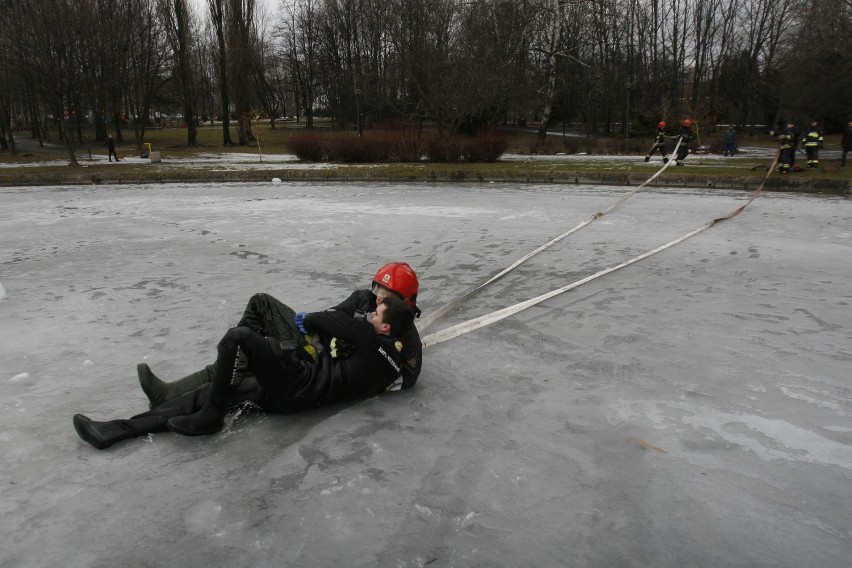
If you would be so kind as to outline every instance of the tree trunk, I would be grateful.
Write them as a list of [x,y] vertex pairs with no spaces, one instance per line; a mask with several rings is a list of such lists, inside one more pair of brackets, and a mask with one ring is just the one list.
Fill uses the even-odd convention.
[[68,152],[69,158],[69,165],[73,167],[78,167],[79,165],[76,156],[76,146],[73,133],[69,132],[64,122],[61,109],[54,115],[58,117],[57,122],[60,139]]
[[561,28],[561,24],[559,0],[552,0],[551,29],[551,35],[550,50],[548,62],[548,83],[543,114],[537,137],[537,145],[540,146],[544,144],[549,126],[556,89],[556,81],[557,51],[559,47]]
[[224,26],[225,20],[223,0],[209,0],[210,14],[215,28],[219,54],[220,92],[222,107],[222,117],[223,145],[234,145],[230,135],[230,105],[229,88],[228,57]]
[[3,96],[0,105],[0,147],[5,150],[10,149],[13,154],[17,154],[17,149],[12,128],[10,108],[10,101],[9,97]]
[[174,7],[176,20],[177,50],[177,60],[180,77],[183,112],[187,127],[187,146],[197,146],[197,135],[198,129],[195,117],[197,113],[194,105],[195,85],[192,63],[190,56],[190,46],[191,40],[190,35],[189,18],[184,0],[174,0]]

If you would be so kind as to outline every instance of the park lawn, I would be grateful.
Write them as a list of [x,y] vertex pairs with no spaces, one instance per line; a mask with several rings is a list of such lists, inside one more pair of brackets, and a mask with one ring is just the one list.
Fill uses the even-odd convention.
[[[629,176],[631,180],[656,171],[660,164],[617,159],[617,155],[624,152],[624,139],[549,136],[544,147],[535,151],[536,132],[509,129],[505,131],[507,138],[507,154],[574,154],[581,151],[589,155],[583,160],[548,160],[544,157],[533,160],[477,164],[403,163],[331,166],[312,176],[339,179],[369,178],[374,179],[502,179],[547,178],[551,172],[556,180],[573,173],[580,175],[592,174]],[[257,144],[222,146],[222,125],[202,124],[198,130],[198,147],[186,146],[187,129],[178,127],[148,128],[144,137],[163,158],[178,159],[204,153],[223,153],[262,154],[291,154],[288,142],[292,137],[305,131],[303,123],[279,120],[273,129],[268,122],[254,124]],[[84,132],[84,142],[78,149],[81,173],[105,179],[136,178],[140,180],[197,179],[219,175],[224,164],[216,162],[184,168],[179,163],[158,164],[123,162],[119,164],[87,163],[89,145],[93,154],[104,155],[106,149],[86,139],[92,134]],[[54,144],[44,148],[25,140],[16,157],[7,151],[0,152],[0,161],[10,165],[0,169],[0,182],[35,179],[39,176],[61,176],[69,173],[68,166],[60,163],[68,156],[65,149]],[[763,176],[769,161],[765,158],[705,159],[700,154],[690,157],[688,167],[676,173],[727,178]],[[807,170],[793,176],[800,179],[852,180],[852,168],[839,169],[833,162],[818,170]],[[740,135],[740,146],[775,148],[775,139],[766,135]],[[125,130],[125,142],[117,144],[118,154],[138,157],[139,149],[133,139],[133,130]],[[317,120],[317,132],[336,137],[354,137],[353,130],[331,130],[329,121]],[[640,155],[651,143],[650,139],[630,139],[631,155]],[[248,179],[274,174],[275,170],[266,169],[253,173],[231,173],[233,177]],[[828,147],[839,148],[839,135],[825,137]],[[237,169],[252,172],[251,164],[241,164]],[[52,161],[54,165],[26,165],[43,161]],[[597,159],[596,155],[616,156],[616,159]],[[232,122],[231,135],[235,141],[238,135]],[[714,134],[705,138],[709,145],[714,142]],[[663,175],[673,175],[676,169],[672,167]],[[286,163],[279,169],[288,170]]]

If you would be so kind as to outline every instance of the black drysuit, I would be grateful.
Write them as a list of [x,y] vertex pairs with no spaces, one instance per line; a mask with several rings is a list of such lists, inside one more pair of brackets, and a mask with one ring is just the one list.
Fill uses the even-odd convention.
[[[294,323],[295,311],[269,294],[257,293],[251,297],[239,322],[236,327],[247,327],[264,336],[274,337],[280,341],[283,349],[300,349],[296,352],[301,356],[308,354],[303,352],[304,343]],[[396,381],[390,390],[407,389],[415,385],[422,367],[422,342],[415,326],[411,326],[410,330],[403,340],[403,363],[400,381]],[[365,319],[366,314],[375,311],[377,306],[376,297],[369,289],[355,290],[348,298],[333,308],[357,319]],[[207,382],[212,381],[215,373],[215,364],[206,366]]]
[[311,313],[305,317],[304,326],[308,331],[319,335],[323,350],[318,354],[316,362],[308,362],[298,359],[293,352],[282,351],[276,342],[267,342],[268,347],[258,341],[258,335],[250,331],[244,334],[237,329],[229,331],[239,335],[238,342],[248,358],[248,368],[253,372],[264,391],[263,407],[273,412],[290,413],[357,399],[381,393],[388,389],[401,373],[403,340],[377,334],[371,322],[354,318],[342,311],[332,309],[327,311]]
[[[318,335],[322,347],[315,361],[304,355],[304,351],[274,337],[263,335],[246,326],[238,326],[229,330],[219,343],[217,361],[213,364],[214,372],[238,378],[231,384],[238,384],[230,399],[230,405],[251,403],[270,413],[292,413],[379,394],[389,389],[402,373],[404,340],[377,334],[371,323],[351,316],[342,310],[330,310],[308,314],[303,322],[307,330]],[[126,434],[109,442],[168,430],[167,423],[171,417],[190,415],[201,409],[209,397],[212,384],[208,384],[128,420],[117,420],[106,423],[112,431],[123,430]],[[272,313],[293,311],[281,303]],[[287,328],[290,320],[281,320]]]

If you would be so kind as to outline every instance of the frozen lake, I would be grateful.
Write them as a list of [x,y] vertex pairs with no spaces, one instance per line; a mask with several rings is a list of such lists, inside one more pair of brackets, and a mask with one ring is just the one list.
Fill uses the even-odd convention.
[[[161,376],[176,379],[214,360],[216,344],[254,292],[268,292],[299,310],[322,310],[369,284],[372,274],[386,261],[407,260],[421,277],[420,305],[426,314],[620,198],[628,189],[614,187],[492,184],[483,185],[247,184],[0,188],[0,421],[2,542],[0,567],[226,566],[230,567],[435,566],[740,566],[833,567],[847,565],[852,554],[852,382],[849,369],[852,358],[852,201],[845,198],[765,193],[739,215],[663,252],[489,326],[427,349],[421,379],[413,390],[294,416],[241,416],[217,436],[194,438],[162,433],[98,451],[78,439],[70,419],[77,412],[99,419],[128,417],[147,408],[134,368],[145,361]],[[426,330],[424,335],[558,288],[662,245],[745,203],[745,192],[648,189],[517,269]]]

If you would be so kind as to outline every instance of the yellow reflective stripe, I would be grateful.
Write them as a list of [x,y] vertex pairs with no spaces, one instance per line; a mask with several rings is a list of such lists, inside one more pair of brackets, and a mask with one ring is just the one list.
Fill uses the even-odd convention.
[[317,360],[318,356],[318,352],[316,348],[313,344],[313,334],[307,334],[303,336],[306,343],[303,347],[304,351],[315,361]]

